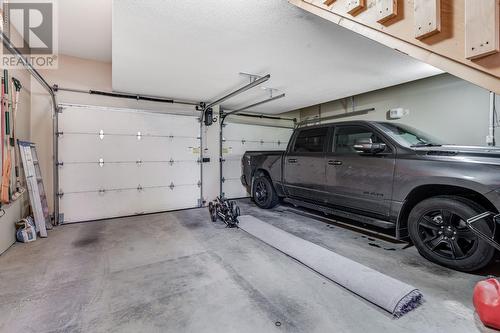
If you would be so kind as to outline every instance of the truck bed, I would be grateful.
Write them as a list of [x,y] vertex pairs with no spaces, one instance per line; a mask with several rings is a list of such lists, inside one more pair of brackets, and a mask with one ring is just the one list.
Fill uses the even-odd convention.
[[244,155],[242,161],[242,182],[244,186],[250,187],[253,176],[257,170],[264,170],[274,183],[281,183],[282,177],[282,157],[286,152],[283,150],[276,150],[272,151],[247,151]]

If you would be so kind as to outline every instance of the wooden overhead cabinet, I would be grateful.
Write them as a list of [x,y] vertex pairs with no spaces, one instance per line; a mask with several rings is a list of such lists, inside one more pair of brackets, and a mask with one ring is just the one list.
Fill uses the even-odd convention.
[[466,30],[466,57],[469,59],[475,59],[487,56],[499,52],[500,46],[500,0],[466,0],[466,5],[465,16],[466,20],[465,24]]
[[391,19],[397,16],[398,12],[398,5],[397,0],[377,0],[376,2],[377,18],[377,22],[382,23],[386,22]]
[[[292,4],[341,26],[433,66],[492,91],[500,94],[500,71],[499,30],[500,0],[366,0],[363,7],[357,7],[361,4],[352,0],[287,0]],[[353,13],[348,10],[358,10]]]
[[440,32],[441,30],[441,0],[414,0],[414,11],[415,33],[415,38],[419,39],[423,39],[430,36]]
[[352,15],[356,15],[363,10],[364,10],[365,6],[365,1],[367,0],[348,0],[347,5],[347,12]]

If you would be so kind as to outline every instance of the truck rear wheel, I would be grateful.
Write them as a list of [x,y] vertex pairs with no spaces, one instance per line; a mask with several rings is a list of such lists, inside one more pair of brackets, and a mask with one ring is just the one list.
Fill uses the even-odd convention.
[[[495,253],[495,249],[476,236],[466,225],[465,221],[470,218],[486,211],[475,203],[467,199],[458,197],[434,197],[425,200],[416,205],[410,213],[408,224],[410,237],[419,252],[424,258],[441,265],[457,270],[468,272],[479,270],[489,264]],[[484,233],[491,236],[492,231],[487,220],[483,219],[475,223],[476,227]]]
[[252,188],[252,197],[258,207],[265,209],[270,209],[276,206],[279,202],[279,198],[269,178],[264,175],[260,175],[255,177]]

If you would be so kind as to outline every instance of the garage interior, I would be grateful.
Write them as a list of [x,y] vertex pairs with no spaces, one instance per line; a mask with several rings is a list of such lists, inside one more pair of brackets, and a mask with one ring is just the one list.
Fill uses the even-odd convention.
[[[492,198],[496,188],[472,195],[464,188],[486,174],[491,186],[498,185],[500,157],[497,110],[500,100],[500,1],[299,0],[221,1],[49,0],[55,65],[32,63],[27,55],[37,54],[23,30],[22,10],[29,8],[29,1],[2,2],[2,172],[0,224],[0,332],[344,332],[495,332],[495,321],[486,321],[482,311],[490,305],[493,318],[500,318],[500,294],[481,305],[480,288],[500,276],[497,219],[500,208]],[[474,230],[476,245],[487,249],[492,258],[477,270],[465,271],[424,258],[409,232],[412,215],[403,206],[414,199],[401,200],[401,215],[383,221],[332,205],[318,209],[318,200],[303,200],[297,187],[263,169],[244,177],[255,156],[269,158],[261,164],[273,171],[273,155],[283,154],[280,175],[300,179],[329,171],[323,164],[318,170],[312,162],[291,177],[285,170],[302,131],[326,128],[340,122],[369,126],[377,123],[406,125],[440,139],[444,144],[408,147],[412,152],[429,149],[413,163],[446,164],[426,190],[430,198],[460,198],[462,205],[474,200],[472,207],[491,228],[483,240]],[[397,313],[377,302],[401,286],[419,294],[414,303]],[[263,210],[256,197],[259,172],[267,178],[278,201],[279,186],[286,189],[278,204]],[[378,179],[397,193],[410,175],[397,176],[399,161],[413,158],[401,153],[395,158],[394,179]],[[334,129],[329,129],[320,159],[326,162],[338,140]],[[378,176],[349,169],[361,189]],[[270,226],[261,238],[248,216]],[[211,214],[232,201],[240,214],[231,209],[211,220]],[[374,153],[363,167],[368,171],[386,156]],[[227,214],[242,215],[239,227],[231,228]],[[430,168],[416,166],[412,176],[425,178]],[[380,196],[379,191],[365,190],[363,195]],[[408,302],[406,291],[395,303]],[[338,257],[346,265],[327,260]],[[315,157],[311,150],[303,156]]]

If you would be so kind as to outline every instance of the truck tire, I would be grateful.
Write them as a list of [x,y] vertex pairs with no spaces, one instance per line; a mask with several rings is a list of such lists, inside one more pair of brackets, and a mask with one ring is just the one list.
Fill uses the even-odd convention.
[[264,209],[270,209],[276,206],[279,202],[279,198],[271,182],[267,176],[263,175],[259,175],[254,178],[252,189],[252,197],[257,206]]
[[[495,254],[495,249],[479,238],[466,226],[465,220],[487,211],[474,202],[465,198],[449,196],[440,196],[427,199],[417,204],[410,213],[408,223],[409,234],[412,241],[421,255],[425,258],[440,265],[460,271],[469,272],[478,270],[488,265]],[[483,219],[475,223],[475,227],[491,237],[493,232],[487,220]]]

